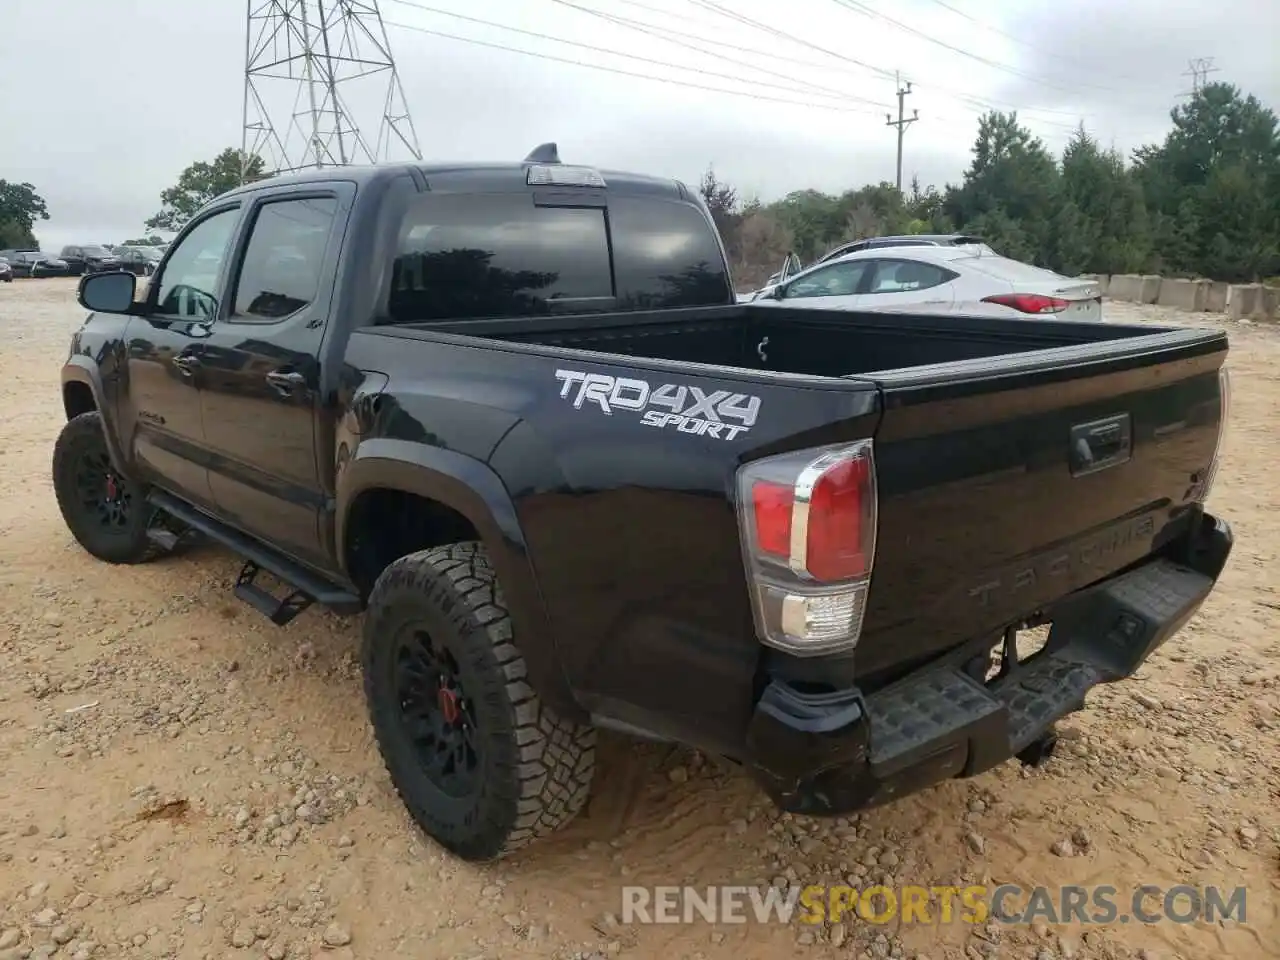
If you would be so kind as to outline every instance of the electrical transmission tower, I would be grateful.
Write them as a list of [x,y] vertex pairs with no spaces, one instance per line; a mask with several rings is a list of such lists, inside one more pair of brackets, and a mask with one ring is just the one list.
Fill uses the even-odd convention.
[[1208,73],[1220,72],[1220,68],[1213,66],[1214,57],[1195,58],[1188,61],[1190,69],[1182,75],[1192,76],[1192,91],[1182,96],[1193,96],[1199,93],[1205,85]]
[[243,109],[242,166],[253,155],[261,156],[267,172],[280,173],[306,168],[382,162],[403,156],[421,160],[421,151],[376,0],[247,0],[246,48]]
[[903,138],[906,127],[919,119],[917,110],[913,111],[913,115],[909,117],[904,117],[904,98],[911,93],[911,82],[907,82],[904,89],[899,80],[897,92],[898,104],[898,117],[896,121],[887,113],[887,125],[897,127],[897,146],[896,183],[897,190],[901,193],[902,181]]

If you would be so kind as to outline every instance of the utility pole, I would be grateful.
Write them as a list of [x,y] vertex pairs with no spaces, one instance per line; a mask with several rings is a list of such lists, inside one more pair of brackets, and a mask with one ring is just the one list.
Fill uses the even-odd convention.
[[1182,75],[1192,76],[1192,92],[1182,94],[1183,97],[1196,95],[1204,88],[1208,74],[1214,72],[1220,72],[1220,68],[1213,66],[1214,58],[1210,56],[1205,58],[1195,58],[1188,61],[1189,70]]
[[897,128],[896,188],[901,194],[902,178],[903,139],[906,127],[919,119],[918,110],[914,110],[911,117],[904,117],[904,98],[911,93],[911,82],[907,82],[904,89],[899,76],[895,74],[897,84],[898,112],[898,120],[894,120],[891,115],[887,114],[887,125]]

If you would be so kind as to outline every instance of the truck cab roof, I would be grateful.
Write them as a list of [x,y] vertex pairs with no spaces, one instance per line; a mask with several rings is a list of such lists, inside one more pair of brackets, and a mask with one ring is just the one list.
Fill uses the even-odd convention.
[[[359,185],[408,174],[424,181],[428,190],[444,192],[499,192],[528,190],[531,185],[529,175],[532,168],[557,169],[571,175],[575,172],[588,171],[603,179],[603,187],[608,193],[663,198],[680,201],[693,201],[698,195],[679,180],[622,171],[561,163],[492,161],[488,162],[405,163],[362,165],[306,170],[277,175],[235,188],[228,195],[242,194],[269,186],[275,188],[287,185],[347,180]],[[598,185],[549,182],[544,184],[549,189],[599,189]]]

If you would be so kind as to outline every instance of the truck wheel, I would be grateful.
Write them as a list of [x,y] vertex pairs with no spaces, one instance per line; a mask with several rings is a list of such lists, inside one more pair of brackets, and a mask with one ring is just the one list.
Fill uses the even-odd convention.
[[139,485],[117,473],[112,466],[105,441],[100,413],[93,411],[80,414],[66,423],[56,440],[53,459],[53,479],[56,498],[65,522],[80,545],[92,555],[107,562],[128,564],[144,562],[161,551],[146,535],[152,508],[146,503],[145,492]]
[[512,626],[484,544],[467,542],[422,551],[401,558],[386,567],[371,592],[365,621],[362,654],[366,698],[375,735],[393,782],[412,816],[425,832],[463,859],[479,861],[501,858],[570,821],[586,803],[594,766],[595,728],[556,715],[527,684],[525,662],[512,640]]

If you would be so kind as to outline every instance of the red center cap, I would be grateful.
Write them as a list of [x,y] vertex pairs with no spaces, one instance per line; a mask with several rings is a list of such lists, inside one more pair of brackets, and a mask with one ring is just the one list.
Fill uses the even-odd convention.
[[451,724],[456,723],[460,715],[460,707],[457,695],[453,691],[441,686],[438,691],[438,703],[445,722]]

